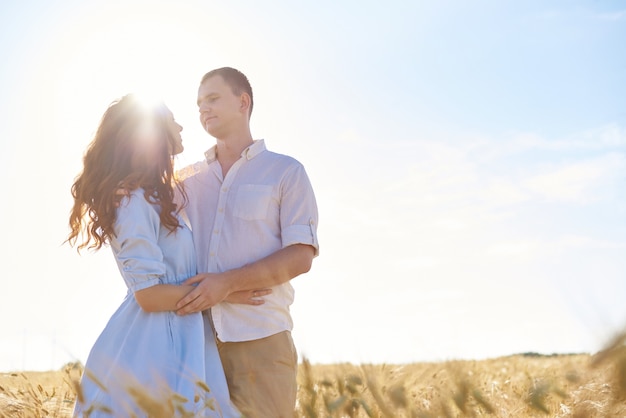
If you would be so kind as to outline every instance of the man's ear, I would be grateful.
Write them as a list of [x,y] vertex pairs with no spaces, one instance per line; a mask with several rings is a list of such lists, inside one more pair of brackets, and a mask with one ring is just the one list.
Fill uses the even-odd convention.
[[240,110],[246,114],[247,115],[249,115],[250,111],[251,100],[250,96],[246,93],[242,93],[240,96]]

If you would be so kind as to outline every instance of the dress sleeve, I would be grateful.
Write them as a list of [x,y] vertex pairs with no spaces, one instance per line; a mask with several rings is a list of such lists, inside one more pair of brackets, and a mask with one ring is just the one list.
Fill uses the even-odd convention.
[[317,235],[318,211],[315,196],[311,185],[309,179],[303,166],[298,163],[288,173],[283,180],[281,187],[280,222],[281,226],[282,244],[283,248],[293,244],[306,244],[314,247],[316,257],[319,253],[319,247]]
[[142,191],[135,190],[130,196],[123,199],[117,211],[117,216],[114,229],[116,236],[112,239],[111,246],[118,263],[120,270],[128,288],[134,292],[162,283],[162,277],[167,273],[162,251],[158,244],[160,225],[160,217],[155,207],[146,201]]

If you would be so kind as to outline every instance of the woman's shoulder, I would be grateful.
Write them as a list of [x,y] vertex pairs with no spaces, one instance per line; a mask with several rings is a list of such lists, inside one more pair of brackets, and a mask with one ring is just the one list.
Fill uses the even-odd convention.
[[120,202],[120,207],[127,207],[131,205],[138,204],[143,204],[143,202],[147,203],[145,197],[145,190],[141,187],[134,189],[129,191],[127,190],[123,192],[119,192],[124,194],[123,195]]
[[125,231],[134,231],[140,228],[148,227],[152,230],[158,231],[160,225],[159,206],[147,201],[144,195],[144,189],[139,188],[131,191],[123,197],[116,211],[116,217],[114,227],[117,235]]
[[158,211],[159,207],[156,203],[149,202],[146,198],[146,194],[145,189],[140,187],[128,192],[121,200],[118,209],[118,216],[120,212],[138,212],[143,213],[146,211]]

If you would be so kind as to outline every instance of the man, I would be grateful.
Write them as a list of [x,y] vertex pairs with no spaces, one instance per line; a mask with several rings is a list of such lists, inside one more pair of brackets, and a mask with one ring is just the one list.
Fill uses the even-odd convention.
[[[197,102],[203,127],[216,141],[216,145],[205,153],[206,161],[196,163],[184,183],[188,199],[186,212],[192,227],[199,269],[213,274],[187,283],[197,283],[197,287],[178,303],[179,315],[211,309],[218,345],[233,402],[246,417],[293,417],[296,398],[297,355],[291,336],[292,320],[288,309],[295,295],[289,280],[310,270],[313,258],[318,254],[317,228],[318,214],[313,190],[303,166],[293,158],[268,151],[263,140],[253,140],[249,123],[253,105],[253,93],[247,78],[236,69],[225,67],[208,72],[200,82]],[[267,295],[257,304],[231,303],[234,295],[250,289],[262,289],[250,292],[252,296]]]

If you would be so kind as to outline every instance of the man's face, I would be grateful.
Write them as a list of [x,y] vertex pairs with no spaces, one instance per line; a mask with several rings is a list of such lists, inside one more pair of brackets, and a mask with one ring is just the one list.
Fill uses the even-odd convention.
[[241,97],[234,94],[228,84],[223,80],[221,76],[217,75],[204,81],[199,88],[197,102],[200,121],[205,130],[211,135],[218,138],[228,135],[235,128],[236,124],[241,121],[243,114]]

